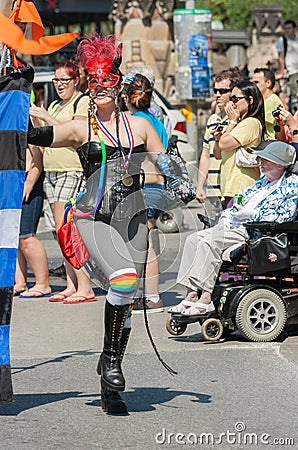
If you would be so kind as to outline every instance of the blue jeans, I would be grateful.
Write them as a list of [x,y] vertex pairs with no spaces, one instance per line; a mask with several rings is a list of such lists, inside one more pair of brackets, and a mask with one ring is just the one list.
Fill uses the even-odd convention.
[[20,231],[19,238],[27,238],[32,236],[36,234],[37,229],[40,217],[42,212],[43,206],[44,195],[43,186],[44,173],[42,173],[39,178],[35,184],[27,202],[22,204],[22,209],[20,227]]

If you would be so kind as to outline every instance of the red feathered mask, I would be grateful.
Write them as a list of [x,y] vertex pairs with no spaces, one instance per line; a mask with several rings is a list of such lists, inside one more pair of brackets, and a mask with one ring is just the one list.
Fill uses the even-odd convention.
[[85,67],[88,73],[88,85],[90,89],[94,89],[98,86],[112,88],[116,86],[119,83],[121,76],[119,69],[121,63],[122,45],[117,45],[115,36],[113,35],[102,37],[98,35],[94,35],[93,37],[88,37],[80,42],[78,49],[78,56],[83,67]]

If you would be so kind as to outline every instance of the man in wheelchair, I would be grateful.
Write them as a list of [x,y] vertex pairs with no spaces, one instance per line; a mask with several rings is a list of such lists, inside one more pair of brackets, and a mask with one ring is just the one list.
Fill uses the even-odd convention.
[[177,282],[188,288],[186,298],[179,304],[169,309],[169,313],[195,319],[210,315],[215,309],[212,299],[212,294],[223,260],[223,254],[229,254],[231,249],[239,247],[246,242],[248,235],[245,223],[254,222],[271,222],[280,223],[293,221],[297,213],[298,195],[298,176],[291,171],[296,159],[296,153],[294,147],[283,142],[276,141],[269,144],[262,150],[256,152],[262,175],[253,185],[242,192],[243,197],[241,205],[235,205],[223,212],[217,225],[191,234],[186,240],[177,278]]

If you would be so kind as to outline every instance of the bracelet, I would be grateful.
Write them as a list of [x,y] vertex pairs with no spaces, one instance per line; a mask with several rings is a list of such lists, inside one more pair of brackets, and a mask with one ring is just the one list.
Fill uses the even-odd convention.
[[229,124],[233,124],[237,125],[239,123],[237,121],[233,120],[229,120]]

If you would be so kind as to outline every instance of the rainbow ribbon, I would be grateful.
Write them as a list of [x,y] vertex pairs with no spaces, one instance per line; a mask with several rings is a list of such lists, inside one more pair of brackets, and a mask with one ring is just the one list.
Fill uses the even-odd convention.
[[[75,210],[75,204],[73,205],[72,210],[72,214],[76,217],[82,217],[80,218],[91,216],[89,215],[95,214],[99,207],[101,203],[103,195],[104,187],[105,174],[107,159],[106,152],[106,148],[102,135],[98,134],[97,134],[99,138],[102,151],[102,162],[100,170],[100,174],[98,188],[97,200],[94,209],[86,213],[77,213]],[[77,199],[78,200],[82,195],[80,192],[79,195]],[[68,208],[68,202],[64,207]]]

